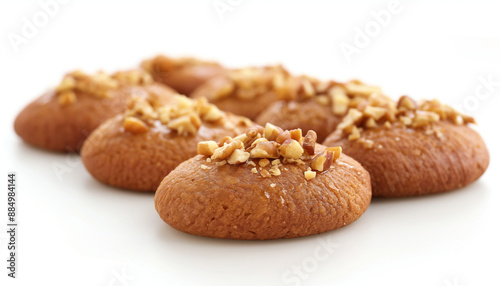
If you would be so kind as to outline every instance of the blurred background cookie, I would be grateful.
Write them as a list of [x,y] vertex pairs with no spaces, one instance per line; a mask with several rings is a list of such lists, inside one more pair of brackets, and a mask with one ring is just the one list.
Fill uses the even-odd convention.
[[190,57],[176,58],[168,57],[163,55],[159,55],[153,58],[143,61],[141,65],[157,82],[164,84],[174,89],[179,93],[185,95],[190,95],[197,87],[214,77],[224,74],[227,70],[222,66],[215,62],[205,61]]
[[253,67],[231,70],[225,74],[214,78],[199,87],[192,93],[191,97],[195,98],[200,97],[206,97],[209,101],[217,106],[221,109],[235,114],[247,117],[253,120],[269,105],[279,100],[278,93],[281,92],[279,84],[290,77],[289,72],[279,65],[277,66]]
[[419,103],[407,96],[401,97],[397,103],[378,96],[372,96],[356,109],[351,109],[337,128],[323,143],[328,146],[342,146],[345,153],[359,161],[370,172],[374,196],[396,197],[422,195],[450,191],[467,185],[478,179],[487,169],[489,162],[489,153],[481,136],[467,125],[476,121],[472,118],[462,114],[436,100],[426,100]]
[[203,98],[193,100],[181,95],[175,95],[167,105],[148,98],[134,97],[129,103],[127,111],[105,122],[92,133],[84,145],[81,154],[84,165],[94,178],[106,184],[121,188],[142,191],[154,191],[165,176],[184,161],[196,155],[198,141],[219,140],[225,136],[233,136],[244,131],[254,124],[248,119],[220,111],[216,106],[210,104]]
[[24,108],[18,115],[14,123],[14,128],[16,132],[25,142],[44,149],[67,152],[73,151],[79,151],[84,141],[91,132],[107,119],[125,111],[128,99],[134,94],[140,96],[152,94],[159,98],[167,98],[176,93],[168,87],[153,82],[152,78],[146,73],[140,70],[132,70],[115,73],[111,75],[101,72],[92,75],[77,71],[70,72],[66,75],[58,86],[50,90]]

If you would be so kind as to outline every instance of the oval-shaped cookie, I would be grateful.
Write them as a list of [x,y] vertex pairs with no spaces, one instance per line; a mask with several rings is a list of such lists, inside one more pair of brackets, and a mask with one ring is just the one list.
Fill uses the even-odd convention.
[[[323,143],[328,146],[342,146],[344,152],[358,161],[368,170],[371,176],[373,195],[384,197],[399,197],[423,195],[450,191],[467,185],[478,179],[487,169],[489,162],[489,154],[485,144],[480,135],[465,124],[473,122],[472,118],[460,114],[449,107],[440,103],[436,100],[424,102],[420,104],[405,96],[400,99],[397,106],[387,108],[368,105],[363,111],[351,110],[344,120],[339,126],[339,130],[331,134]],[[380,119],[373,120],[374,116]]]
[[348,156],[341,154],[341,148],[328,148],[314,143],[315,135],[310,132],[303,139],[299,130],[284,132],[268,123],[265,130],[251,129],[245,133],[230,140],[226,140],[218,145],[214,142],[200,142],[198,148],[200,154],[182,163],[163,180],[155,195],[155,206],[161,218],[173,228],[191,234],[216,238],[254,240],[261,240],[298,237],[325,232],[350,224],[361,216],[368,207],[371,197],[370,177],[366,170],[357,162]]
[[79,71],[75,71],[66,75],[60,84],[31,103],[22,110],[17,117],[14,124],[15,131],[25,142],[38,147],[54,151],[69,152],[79,151],[88,135],[105,120],[125,111],[127,102],[133,94],[137,96],[154,95],[160,100],[172,97],[175,93],[172,89],[159,84],[155,84],[149,75],[137,70],[121,72],[110,75],[100,72],[94,75],[89,75]]
[[219,64],[214,62],[204,61],[198,59],[185,57],[186,58],[173,58],[161,55],[159,55],[151,59],[143,61],[141,66],[150,73],[157,82],[164,84],[174,89],[180,94],[189,95],[198,87],[210,79],[226,73],[226,69]]
[[135,98],[131,101],[125,114],[119,115],[105,122],[93,132],[83,146],[81,153],[82,160],[86,168],[98,181],[120,188],[141,191],[154,191],[164,177],[180,163],[196,155],[198,141],[209,140],[218,140],[226,136],[232,136],[247,129],[252,123],[245,118],[222,112],[212,105],[207,103],[204,99],[193,100],[177,94],[169,104],[156,104],[144,98]]

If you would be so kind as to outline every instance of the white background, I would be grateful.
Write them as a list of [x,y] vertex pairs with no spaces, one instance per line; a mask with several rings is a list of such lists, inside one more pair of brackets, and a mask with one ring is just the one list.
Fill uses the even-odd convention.
[[[397,13],[377,32],[373,14],[387,8],[388,1],[206,1],[76,1],[61,5],[45,23],[28,39],[16,48],[9,39],[14,34],[21,36],[25,18],[30,21],[43,10],[37,1],[2,1],[0,5],[0,63],[1,129],[1,204],[0,285],[385,285],[430,285],[443,286],[500,285],[499,268],[500,214],[498,126],[500,87],[500,7],[492,1],[420,1],[402,2]],[[107,187],[93,180],[76,156],[50,153],[27,146],[14,134],[12,126],[16,114],[29,102],[45,90],[58,83],[65,72],[77,68],[91,72],[101,69],[112,71],[137,65],[141,60],[158,53],[173,55],[190,55],[217,60],[231,67],[277,63],[282,63],[295,73],[305,73],[325,79],[347,80],[353,78],[380,85],[391,97],[406,94],[419,98],[436,98],[455,106],[460,105],[480,123],[476,128],[483,136],[490,150],[491,162],[488,171],[477,183],[451,193],[407,199],[374,199],[366,213],[352,225],[320,235],[297,239],[262,242],[247,242],[220,240],[191,236],[172,229],[161,221],[153,206],[153,194],[140,194]],[[6,278],[5,262],[7,255],[5,230],[7,175],[10,170],[17,171],[19,186],[18,280]],[[340,47],[341,43],[354,44],[357,28],[364,30],[368,24],[373,29],[369,40],[348,62]],[[478,96],[474,90],[487,91],[480,80],[489,78],[497,83],[486,96]],[[52,168],[56,163],[68,166],[70,171],[58,177]],[[214,8],[214,3],[230,3],[232,8],[221,15]],[[333,242],[336,246],[329,254],[319,241]],[[303,270],[302,278],[292,273],[294,264]],[[321,251],[321,261],[314,257],[315,251]]]

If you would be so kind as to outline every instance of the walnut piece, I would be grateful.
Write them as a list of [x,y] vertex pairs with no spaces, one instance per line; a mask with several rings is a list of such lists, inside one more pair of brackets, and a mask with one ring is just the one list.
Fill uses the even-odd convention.
[[137,118],[128,116],[124,119],[123,125],[124,129],[129,132],[138,134],[139,133],[144,133],[148,131],[149,129],[147,125],[141,120]]
[[214,152],[217,148],[219,148],[218,144],[214,141],[202,141],[197,144],[197,153],[206,156],[212,156]]

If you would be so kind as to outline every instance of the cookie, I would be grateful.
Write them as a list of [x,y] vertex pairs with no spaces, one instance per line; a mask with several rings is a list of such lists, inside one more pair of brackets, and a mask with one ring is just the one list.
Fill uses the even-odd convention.
[[127,102],[132,94],[155,94],[159,97],[171,97],[175,93],[171,88],[154,83],[149,75],[139,70],[134,70],[123,72],[118,72],[112,75],[101,72],[93,75],[86,74],[80,71],[75,71],[67,74],[59,85],[47,92],[24,108],[17,117],[14,124],[15,132],[27,143],[45,149],[54,151],[69,152],[79,151],[84,141],[91,132],[107,119],[125,111]]
[[358,162],[343,154],[340,147],[329,148],[315,143],[316,135],[312,130],[303,137],[300,129],[285,131],[268,123],[265,128],[251,128],[245,133],[218,143],[211,141],[198,143],[198,155],[182,163],[162,181],[155,195],[155,206],[161,218],[173,228],[191,234],[216,238],[251,240],[262,240],[300,237],[329,231],[350,224],[361,216],[367,208],[371,199],[371,187],[369,174]]
[[269,105],[279,100],[278,94],[282,92],[280,84],[291,76],[282,66],[267,66],[265,67],[252,67],[228,71],[226,74],[214,78],[197,88],[191,95],[192,98],[204,97],[221,109],[239,115],[244,116],[253,120]]
[[424,195],[449,191],[463,187],[477,180],[487,169],[489,162],[489,153],[481,136],[467,125],[474,122],[473,118],[461,114],[436,100],[428,100],[418,104],[411,98],[404,96],[397,102],[389,102],[371,97],[362,109],[351,109],[335,131],[323,143],[328,146],[342,146],[344,152],[358,161],[368,170],[371,176],[373,195],[384,197],[400,197]]
[[149,72],[155,81],[166,85],[174,89],[179,93],[185,95],[190,95],[196,88],[210,79],[225,73],[226,69],[218,63],[206,61],[193,58],[173,58],[159,55],[153,58],[143,61],[141,65],[145,70]]
[[318,141],[321,142],[331,133],[335,131],[336,127],[341,121],[350,106],[354,108],[358,101],[353,99],[358,97],[365,98],[373,93],[382,94],[380,88],[373,86],[366,85],[361,82],[356,80],[345,83],[340,83],[332,81],[325,82],[309,77],[302,76],[300,77],[291,77],[288,82],[282,83],[285,87],[286,91],[280,93],[280,100],[270,105],[255,119],[256,123],[263,125],[268,122],[279,126],[285,129],[290,129],[299,128],[305,131],[312,130],[316,131],[318,136]]
[[133,98],[130,102],[126,112],[108,120],[93,132],[83,146],[81,153],[82,160],[86,168],[93,177],[106,184],[121,188],[139,191],[154,191],[165,176],[182,162],[196,155],[198,142],[206,140],[218,140],[226,136],[233,136],[253,125],[248,119],[223,112],[203,99],[192,100],[184,96],[176,95],[169,104],[159,104],[149,98]]

